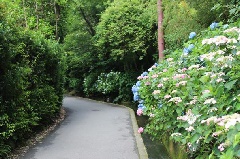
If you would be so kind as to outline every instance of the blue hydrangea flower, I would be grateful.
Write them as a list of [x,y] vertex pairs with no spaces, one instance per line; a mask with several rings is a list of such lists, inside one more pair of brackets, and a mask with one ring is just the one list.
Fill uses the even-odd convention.
[[229,26],[230,25],[227,24],[223,25],[223,29],[227,29]]
[[210,29],[212,29],[212,30],[218,27],[219,23],[214,22],[210,25]]
[[140,75],[143,76],[147,76],[148,74],[148,72],[144,72]]
[[195,46],[193,45],[195,44],[190,44],[187,49],[189,50],[190,53]]
[[139,103],[142,104],[144,103],[144,100],[140,100]]
[[133,99],[134,101],[138,101],[140,98],[138,94],[139,93],[134,93]]
[[144,106],[143,105],[142,110],[145,110],[146,108],[146,106]]
[[153,64],[157,67],[158,65],[158,63]]
[[163,105],[161,104],[162,103],[158,104],[158,107],[159,109],[162,108]]
[[138,92],[139,88],[139,86],[138,88],[135,84],[132,88],[132,92],[134,93]]
[[141,82],[139,80],[136,84],[137,87],[140,87]]
[[143,109],[143,107],[145,107],[141,102],[138,106],[139,109]]
[[193,39],[196,35],[196,33],[195,32],[191,32],[189,35],[189,39]]
[[183,51],[184,55],[188,55],[190,52],[191,51],[187,48],[184,48]]

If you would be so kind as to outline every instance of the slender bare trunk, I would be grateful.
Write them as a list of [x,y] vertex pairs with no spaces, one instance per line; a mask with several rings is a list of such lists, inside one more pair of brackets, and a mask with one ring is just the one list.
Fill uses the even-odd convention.
[[164,56],[163,52],[164,50],[164,40],[163,25],[163,15],[162,4],[162,0],[158,0],[157,2],[158,14],[158,45],[159,57],[159,61],[163,60]]
[[59,40],[58,27],[58,22],[60,18],[60,8],[59,4],[54,1],[54,5],[55,17],[55,39],[58,40]]
[[38,3],[39,2],[35,1],[35,6],[36,20],[36,28],[38,31],[39,27],[39,21],[38,8]]
[[22,0],[24,13],[25,25],[26,28],[28,28],[28,27],[27,17],[26,12],[27,14],[25,4],[25,0]]

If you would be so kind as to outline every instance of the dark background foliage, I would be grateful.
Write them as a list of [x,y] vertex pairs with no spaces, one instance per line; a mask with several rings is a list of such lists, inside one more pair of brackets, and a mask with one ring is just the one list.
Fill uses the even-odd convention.
[[[107,98],[115,102],[132,101],[131,88],[137,77],[142,72],[158,61],[157,52],[157,9],[155,0],[74,0],[24,0],[18,1],[0,0],[0,56],[2,60],[0,64],[0,156],[5,156],[10,150],[23,141],[33,132],[52,122],[60,110],[63,96],[63,87],[67,93],[72,91],[81,96]],[[174,50],[179,48],[188,39],[189,31],[200,32],[214,21],[233,22],[238,19],[240,5],[238,0],[211,0],[207,1],[201,0],[197,1],[189,0],[163,0],[164,24],[165,54],[174,54]]]

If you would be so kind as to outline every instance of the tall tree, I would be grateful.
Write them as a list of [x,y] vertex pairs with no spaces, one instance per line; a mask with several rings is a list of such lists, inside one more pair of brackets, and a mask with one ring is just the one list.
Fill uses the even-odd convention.
[[163,52],[164,50],[164,39],[163,24],[163,15],[162,4],[162,0],[158,0],[157,2],[158,14],[158,45],[159,57],[159,61],[162,60],[163,60],[164,56]]

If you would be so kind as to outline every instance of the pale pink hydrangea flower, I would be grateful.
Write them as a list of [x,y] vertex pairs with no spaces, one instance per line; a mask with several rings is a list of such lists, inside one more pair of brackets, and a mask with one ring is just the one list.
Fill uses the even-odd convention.
[[181,120],[186,121],[188,120],[188,116],[186,115],[182,116],[177,117],[177,120]]
[[163,81],[168,81],[170,79],[168,78],[162,78]]
[[228,43],[229,39],[225,36],[219,35],[221,36],[216,36],[213,41],[213,43],[215,43],[217,45],[224,44]]
[[156,116],[152,113],[151,112],[149,116],[151,117],[153,117]]
[[216,107],[213,107],[209,109],[207,113],[208,115],[210,113],[218,110]]
[[224,82],[226,81],[222,78],[217,78],[216,81],[217,83]]
[[188,75],[186,74],[176,74],[172,77],[174,80],[178,79],[182,79],[188,77]]
[[212,122],[216,123],[218,118],[214,116],[212,117],[211,117],[205,120],[203,120],[201,121],[202,125],[203,123],[207,123],[207,125],[208,125]]
[[152,78],[157,78],[158,76],[159,75],[156,74],[152,75]]
[[170,93],[176,93],[177,91],[178,90],[174,90]]
[[186,85],[187,81],[182,81],[178,83],[180,84],[178,85],[184,85],[182,86]]
[[157,87],[161,88],[162,86],[163,88],[163,84],[161,82],[160,85],[159,83]]
[[233,38],[232,39],[228,39],[227,43],[231,43],[236,44],[237,43],[237,39]]
[[160,90],[154,90],[153,93],[153,95],[159,94],[160,92]]
[[219,50],[215,52],[219,55],[222,55],[226,53],[222,50]]
[[141,127],[138,129],[138,133],[141,133],[139,134],[143,133],[144,129],[145,128]]
[[148,79],[150,77],[147,76],[145,76],[141,79]]
[[137,115],[140,116],[143,114],[143,110],[142,109],[138,109],[137,111]]
[[203,60],[206,59],[210,61],[211,61],[216,57],[214,56],[218,53],[214,52],[209,52],[211,53],[201,55],[200,58],[201,59]]
[[175,59],[171,58],[167,58],[166,60],[169,62],[173,61]]
[[171,98],[171,95],[165,95],[164,98],[165,99]]
[[227,29],[223,32],[226,33],[232,32],[236,32],[240,33],[240,28],[234,27]]
[[179,97],[174,97],[170,99],[169,102],[174,102],[176,104],[180,103],[181,101],[182,103],[182,99]]
[[186,68],[183,68],[182,71],[184,72],[189,69]]
[[238,123],[240,123],[240,114],[234,113],[236,114],[226,115],[219,118],[215,117],[211,117],[207,119],[202,121],[201,123],[207,123],[209,125],[211,121],[212,121],[218,125],[221,126],[225,127],[226,131],[227,130],[232,126],[234,126]]
[[211,74],[211,76],[209,77],[213,78],[217,77],[217,74],[213,74],[215,73]]
[[192,105],[196,104],[197,101],[198,100],[194,99],[192,100],[187,104]]
[[216,104],[216,100],[213,98],[209,98],[211,99],[207,99],[204,103],[205,104]]
[[184,130],[188,130],[186,131],[190,132],[192,131],[195,130],[193,126],[190,126]]
[[197,69],[201,66],[198,64],[196,65],[192,65],[188,68],[189,70],[193,69]]
[[186,114],[187,115],[177,117],[177,120],[180,120],[187,121],[189,125],[190,125],[194,124],[198,117],[200,117],[200,115],[196,115],[192,113],[191,109],[189,109]]
[[237,40],[233,38],[234,39],[229,39],[225,36],[219,35],[221,36],[217,36],[213,38],[205,39],[202,41],[202,45],[209,44],[214,44],[218,46],[219,45],[229,43],[237,43]]
[[203,94],[207,94],[210,93],[210,90],[205,90],[201,93]]
[[138,79],[139,80],[143,79],[143,76],[138,76],[137,80]]
[[167,72],[167,69],[163,69],[163,72]]
[[218,132],[214,132],[212,135],[212,137],[216,137],[220,135],[222,132],[223,131],[216,131]]
[[228,55],[230,56],[222,56],[216,59],[216,61],[222,63],[220,62],[232,61],[235,59],[231,56],[233,55]]
[[231,126],[235,126],[238,121],[239,120],[234,119],[230,119],[226,122],[225,127],[225,129],[229,129]]
[[224,149],[225,143],[221,143],[218,147],[218,148],[221,152],[225,150]]
[[174,133],[170,135],[172,136],[171,137],[177,136],[181,136],[183,134],[179,133]]
[[146,82],[145,83],[146,87],[147,86],[152,84],[148,81]]

